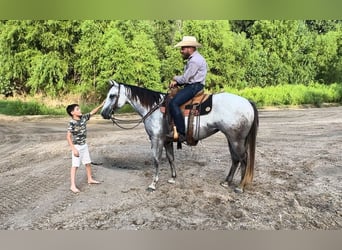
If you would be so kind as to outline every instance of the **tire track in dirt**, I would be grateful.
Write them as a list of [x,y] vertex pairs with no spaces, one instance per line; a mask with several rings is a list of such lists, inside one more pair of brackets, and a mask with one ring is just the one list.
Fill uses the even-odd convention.
[[[1,203],[0,208],[1,214],[0,218],[3,222],[1,224],[6,230],[12,222],[6,223],[6,220],[14,215],[19,216],[17,215],[25,216],[26,212],[35,212],[35,210],[39,211],[39,204],[42,202],[46,202],[45,196],[49,197],[57,189],[62,185],[64,186],[67,178],[66,169],[49,162],[50,166],[45,168],[43,175],[36,176],[32,175],[32,167],[26,167],[24,171],[21,172],[21,178],[17,179],[16,175],[12,176],[6,181],[6,185],[2,185],[0,188],[0,195]],[[48,162],[44,162],[33,167],[44,168],[45,163],[48,164]],[[31,220],[36,218],[26,218]],[[56,196],[51,196],[56,198]],[[31,213],[30,217],[32,217]]]
[[[0,172],[1,176],[0,195],[0,229],[32,228],[33,221],[42,216],[50,209],[57,211],[60,210],[61,203],[72,201],[73,197],[69,195],[63,196],[61,192],[55,190],[66,189],[66,181],[68,180],[69,168],[63,168],[65,155],[63,152],[66,145],[66,141],[61,141],[65,136],[65,130],[58,128],[56,129],[52,124],[39,122],[26,122],[19,118],[13,119],[8,127],[1,124],[0,130],[2,139],[1,144],[1,163]],[[55,142],[53,148],[50,142]]]

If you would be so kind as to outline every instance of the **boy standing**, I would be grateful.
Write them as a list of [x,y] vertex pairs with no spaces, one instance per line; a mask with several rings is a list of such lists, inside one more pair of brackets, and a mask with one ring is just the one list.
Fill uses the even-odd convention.
[[81,163],[85,164],[88,184],[98,184],[101,183],[93,179],[91,169],[91,161],[88,148],[86,141],[87,132],[86,125],[91,116],[97,113],[104,103],[94,109],[89,113],[83,115],[80,108],[78,104],[72,104],[67,106],[66,110],[68,114],[73,118],[69,123],[67,134],[67,141],[71,148],[72,152],[71,182],[70,190],[75,193],[79,193],[80,191],[76,185],[76,172]]

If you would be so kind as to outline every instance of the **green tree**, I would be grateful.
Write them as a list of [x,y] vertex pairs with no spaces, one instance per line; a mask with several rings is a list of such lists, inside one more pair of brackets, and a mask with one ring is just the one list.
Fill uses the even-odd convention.
[[5,94],[6,96],[10,96],[17,92],[20,93],[24,93],[27,91],[25,86],[26,82],[29,77],[29,69],[30,65],[31,57],[36,54],[34,50],[28,49],[28,45],[25,38],[27,31],[30,22],[24,21],[10,20],[12,21],[7,21],[1,24],[0,41],[0,48],[1,46],[0,55],[0,86],[1,94]]
[[80,91],[84,93],[91,91],[96,92],[98,81],[98,77],[101,71],[99,65],[102,55],[103,45],[102,40],[103,34],[106,28],[106,23],[102,21],[85,20],[80,25],[80,39],[76,45],[75,44],[76,59],[74,63],[74,66],[77,77],[74,82],[78,85],[77,91]]
[[118,20],[114,22],[117,30],[118,29],[129,46],[131,43],[136,35],[142,33],[146,34],[151,39],[154,35],[152,24],[152,21],[146,20]]
[[318,35],[316,37],[316,42],[315,40],[317,54],[316,55],[317,74],[315,80],[319,82],[328,84],[342,81],[342,33],[338,31],[331,31],[324,34]]
[[244,33],[247,38],[250,38],[251,36],[250,28],[252,27],[255,21],[256,20],[231,20],[229,21],[231,28],[231,30],[236,33],[241,34],[239,33]]
[[44,54],[40,53],[33,57],[31,61],[31,70],[30,77],[27,82],[27,86],[31,87],[31,92],[34,93],[41,92],[45,94],[47,93],[54,96],[65,90],[65,77],[68,73],[68,61],[61,59],[60,55],[57,51],[53,51]]
[[174,48],[174,43],[173,45],[167,46],[165,48],[165,57],[161,62],[161,82],[165,90],[166,89],[167,89],[169,84],[173,77],[173,76],[182,74],[184,66],[180,53],[178,49]]
[[158,58],[157,50],[153,41],[145,33],[141,33],[134,36],[132,41],[132,45],[129,50],[129,54],[127,55],[133,62],[131,66],[131,72],[133,73],[131,76],[133,84],[134,83],[138,86],[149,88],[156,90],[162,90],[160,79],[160,62]]
[[5,22],[0,37],[0,42],[2,49],[0,59],[1,66],[0,74],[3,78],[2,89],[1,91],[11,95],[14,92],[40,92],[47,94],[56,95],[64,91],[65,85],[65,81],[70,73],[69,68],[69,62],[74,52],[73,45],[77,37],[77,33],[75,29],[78,23],[73,21],[55,21],[49,20],[43,21],[15,20]]
[[155,44],[158,51],[158,57],[160,60],[164,60],[168,55],[167,49],[175,43],[174,38],[175,34],[177,30],[177,21],[173,20],[155,20],[151,24],[153,28],[153,40]]
[[219,91],[225,87],[241,89],[247,86],[263,86],[298,83],[307,85],[313,82],[328,84],[342,81],[342,33],[340,20],[163,20],[88,20],[82,21],[64,20],[9,20],[0,22],[0,93],[9,96],[14,94],[41,93],[52,96],[61,95],[70,91],[92,96],[97,99],[105,94],[109,78],[156,90],[165,90],[172,77],[183,72],[184,63],[178,51],[174,46],[185,35],[195,35],[203,45],[199,50],[208,63],[207,89],[212,92]]
[[47,20],[45,21],[34,21],[30,26],[28,34],[26,38],[28,44],[32,44],[32,47],[38,52],[35,57],[32,58],[31,76],[28,80],[27,85],[32,88],[33,92],[40,92],[52,95],[57,95],[66,91],[66,84],[70,71],[70,61],[72,60],[74,53],[74,43],[78,41],[78,28],[79,22],[75,21],[65,21]]
[[306,20],[305,22],[311,32],[316,32],[319,34],[324,34],[330,31],[335,31],[342,22],[341,20]]
[[127,82],[132,81],[130,77],[133,73],[131,68],[133,63],[132,58],[128,56],[129,54],[129,50],[126,42],[121,34],[116,27],[115,22],[111,22],[107,29],[106,29],[101,42],[103,45],[100,56],[99,64],[100,70],[99,81],[101,88],[102,93],[107,88],[109,79],[113,79],[120,82]]
[[313,46],[314,38],[307,29],[303,21],[289,20],[263,20],[256,21],[251,29],[251,50],[249,61],[248,72],[246,76],[248,82],[252,84],[255,83],[260,86],[273,85],[288,83],[302,83],[307,84],[313,81],[315,74],[315,67],[313,63],[315,54]]

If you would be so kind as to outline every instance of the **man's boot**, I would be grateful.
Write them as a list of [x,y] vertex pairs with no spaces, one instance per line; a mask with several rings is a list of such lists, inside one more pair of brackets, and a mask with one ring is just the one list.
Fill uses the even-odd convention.
[[169,141],[177,141],[179,136],[178,132],[177,131],[176,126],[174,126],[173,129],[174,130],[172,130],[168,133],[166,135],[166,140]]

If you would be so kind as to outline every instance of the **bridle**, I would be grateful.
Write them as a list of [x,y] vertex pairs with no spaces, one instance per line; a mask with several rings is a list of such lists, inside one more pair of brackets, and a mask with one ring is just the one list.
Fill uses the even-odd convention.
[[[114,111],[117,106],[120,95],[120,91],[121,85],[122,84],[118,83],[119,87],[118,88],[118,95],[114,105],[113,104],[111,119],[113,123],[113,125],[117,125],[119,128],[124,129],[133,129],[140,125],[140,123],[144,122],[151,114],[159,108],[160,108],[163,103],[165,100],[165,98],[162,99],[158,104],[153,107],[140,119],[133,120],[129,120],[119,119],[114,116]],[[120,124],[130,124],[132,123],[136,123],[134,126],[130,127],[125,127]]]

